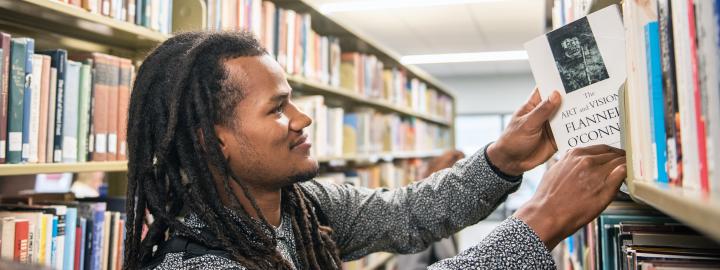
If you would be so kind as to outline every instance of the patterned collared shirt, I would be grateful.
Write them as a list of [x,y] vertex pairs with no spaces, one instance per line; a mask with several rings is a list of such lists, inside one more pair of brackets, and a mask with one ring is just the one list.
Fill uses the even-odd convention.
[[[374,252],[382,251],[405,254],[421,251],[435,241],[447,237],[463,228],[478,222],[491,213],[509,194],[518,188],[519,182],[503,178],[489,165],[484,149],[477,153],[456,163],[453,167],[438,172],[423,180],[399,189],[371,189],[346,185],[336,185],[312,181],[301,184],[318,203],[322,211],[327,217],[342,260],[347,261],[357,259]],[[465,269],[556,269],[555,264],[548,250],[532,229],[518,218],[510,217],[477,245],[462,252],[454,257],[443,260],[429,267],[434,270]],[[167,254],[155,269],[181,270],[192,269],[215,270],[233,269],[246,270],[238,262],[212,254],[189,257],[179,252]],[[281,224],[276,230],[278,237],[278,248],[283,256],[297,266],[294,238],[287,216],[283,215]],[[185,223],[199,220],[187,219]]]

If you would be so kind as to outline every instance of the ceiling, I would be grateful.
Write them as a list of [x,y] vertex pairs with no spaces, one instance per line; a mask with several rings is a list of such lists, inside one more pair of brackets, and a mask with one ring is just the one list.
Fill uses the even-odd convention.
[[[546,12],[546,0],[498,0],[479,3],[473,3],[439,6],[381,10],[356,11],[332,13],[328,16],[400,55],[452,53],[490,51],[523,50],[523,43],[545,32]],[[530,73],[528,61],[514,61],[512,62],[487,62],[417,65],[437,77]],[[308,0],[318,7],[325,3],[346,2],[350,0]]]

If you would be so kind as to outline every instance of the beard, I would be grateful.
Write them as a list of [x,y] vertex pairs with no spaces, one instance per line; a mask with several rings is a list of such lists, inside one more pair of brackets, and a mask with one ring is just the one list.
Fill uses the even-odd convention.
[[316,166],[314,168],[299,172],[292,175],[287,178],[287,182],[286,183],[287,185],[291,185],[297,183],[301,183],[309,181],[313,179],[319,175],[319,168],[320,167]]

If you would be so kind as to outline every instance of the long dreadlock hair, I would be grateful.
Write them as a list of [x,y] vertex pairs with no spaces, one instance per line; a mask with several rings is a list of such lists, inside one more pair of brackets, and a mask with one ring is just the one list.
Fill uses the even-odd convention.
[[[228,125],[236,116],[233,109],[243,97],[243,87],[229,81],[224,62],[232,58],[261,56],[267,53],[251,34],[236,32],[190,32],[176,35],[154,49],[139,68],[130,100],[128,133],[129,160],[128,169],[127,212],[124,269],[137,269],[152,259],[154,250],[167,240],[168,235],[176,234],[193,239],[210,248],[224,250],[235,260],[249,269],[292,269],[291,264],[277,251],[274,231],[263,215],[245,184],[233,173],[221,152],[214,125]],[[341,264],[336,246],[330,235],[331,230],[321,224],[309,198],[301,187],[296,184],[282,189],[283,210],[291,216],[299,264],[302,269],[339,269]],[[235,215],[230,215],[225,205],[217,199],[222,194],[228,194],[234,206],[240,204],[229,188],[230,180],[239,185],[259,216],[259,220],[253,219],[243,207],[233,207]],[[197,234],[177,219],[185,211],[194,213],[205,223],[210,235]],[[150,224],[145,239],[140,239],[146,210],[155,220]],[[219,190],[214,183],[220,174],[224,187]]]

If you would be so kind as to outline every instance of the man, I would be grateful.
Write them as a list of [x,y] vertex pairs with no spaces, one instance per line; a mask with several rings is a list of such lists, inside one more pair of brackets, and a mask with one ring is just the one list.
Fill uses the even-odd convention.
[[[151,268],[163,269],[340,269],[342,261],[355,259],[377,251],[408,253],[422,250],[430,244],[482,219],[519,186],[522,173],[544,162],[556,151],[546,122],[561,103],[557,94],[542,102],[537,92],[516,113],[501,139],[475,154],[410,186],[388,191],[317,183],[311,180],[318,172],[318,163],[309,156],[310,145],[303,130],[313,121],[292,103],[290,87],[281,68],[249,34],[208,32],[179,34],[163,43],[146,58],[138,72],[131,98],[128,133],[129,157],[127,232],[125,251],[125,269]],[[456,256],[433,265],[430,269],[521,268],[541,269],[555,267],[548,251],[562,239],[594,218],[609,202],[625,175],[624,152],[605,145],[572,150],[547,173],[534,198],[478,245]],[[145,211],[154,218],[142,240]]]

